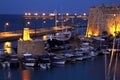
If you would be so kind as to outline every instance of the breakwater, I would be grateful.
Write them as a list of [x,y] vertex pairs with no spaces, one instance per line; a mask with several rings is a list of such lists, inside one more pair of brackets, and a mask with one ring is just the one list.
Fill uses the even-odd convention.
[[[32,37],[43,36],[41,35],[56,33],[54,32],[66,29],[70,30],[74,28],[71,26],[66,26],[65,28],[61,27],[57,27],[47,28],[33,29],[30,29],[30,36]],[[22,30],[18,30],[16,31],[2,32],[0,32],[0,42],[10,41],[17,40],[20,38],[22,38],[23,32]]]

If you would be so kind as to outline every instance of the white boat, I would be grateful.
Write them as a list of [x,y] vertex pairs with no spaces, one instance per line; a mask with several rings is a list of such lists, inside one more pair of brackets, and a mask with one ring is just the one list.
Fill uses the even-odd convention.
[[55,55],[51,56],[51,63],[54,65],[64,65],[66,61],[64,56],[58,56]]
[[36,59],[33,57],[31,53],[27,53],[23,54],[24,58],[23,59],[23,66],[26,67],[34,67],[36,63]]
[[61,42],[70,40],[72,34],[71,31],[66,31],[68,30],[64,31],[61,31],[54,34],[48,34],[47,36],[47,40],[51,39],[50,40],[52,41],[54,39],[58,41],[63,41]]
[[23,61],[24,66],[34,67],[35,65],[35,59],[33,58],[26,58],[24,62]]
[[99,55],[98,54],[98,52],[96,51],[90,51],[89,55],[92,57]]
[[68,30],[64,31],[58,32],[55,34],[55,39],[59,41],[66,41],[70,39],[71,37],[71,31],[66,31]]

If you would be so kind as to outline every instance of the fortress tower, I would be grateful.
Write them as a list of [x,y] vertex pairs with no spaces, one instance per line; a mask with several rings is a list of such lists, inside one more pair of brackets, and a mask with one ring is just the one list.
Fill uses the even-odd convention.
[[94,36],[102,35],[103,30],[104,31],[107,31],[107,33],[112,35],[114,36],[115,29],[116,31],[120,31],[120,5],[116,6],[118,5],[114,6],[106,6],[102,5],[102,6],[91,7],[90,9],[90,13],[88,18],[88,22],[86,34],[87,37]]

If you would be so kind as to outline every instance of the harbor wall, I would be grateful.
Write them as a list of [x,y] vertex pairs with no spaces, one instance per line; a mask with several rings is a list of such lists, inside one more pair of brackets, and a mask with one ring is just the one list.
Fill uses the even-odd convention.
[[103,5],[101,6],[91,7],[90,9],[90,13],[88,18],[88,22],[86,34],[87,37],[91,36],[95,36],[102,35],[103,31],[107,31],[108,34],[114,35],[115,29],[116,26],[116,30],[119,31],[120,31],[120,5],[112,6],[107,6]]
[[40,40],[28,40],[26,41],[22,40],[18,40],[18,46],[17,50],[18,48],[17,52],[19,56],[20,55],[26,53],[30,53],[34,55],[38,54],[42,54],[47,53],[44,49],[44,41]]

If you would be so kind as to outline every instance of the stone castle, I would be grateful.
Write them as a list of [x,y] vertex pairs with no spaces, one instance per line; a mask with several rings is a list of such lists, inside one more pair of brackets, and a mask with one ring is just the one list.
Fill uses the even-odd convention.
[[90,13],[88,18],[88,22],[86,34],[87,37],[94,36],[102,35],[103,31],[107,31],[107,33],[114,36],[115,32],[116,31],[120,31],[120,5],[112,6],[107,6],[103,5],[101,6],[91,7],[90,9]]

